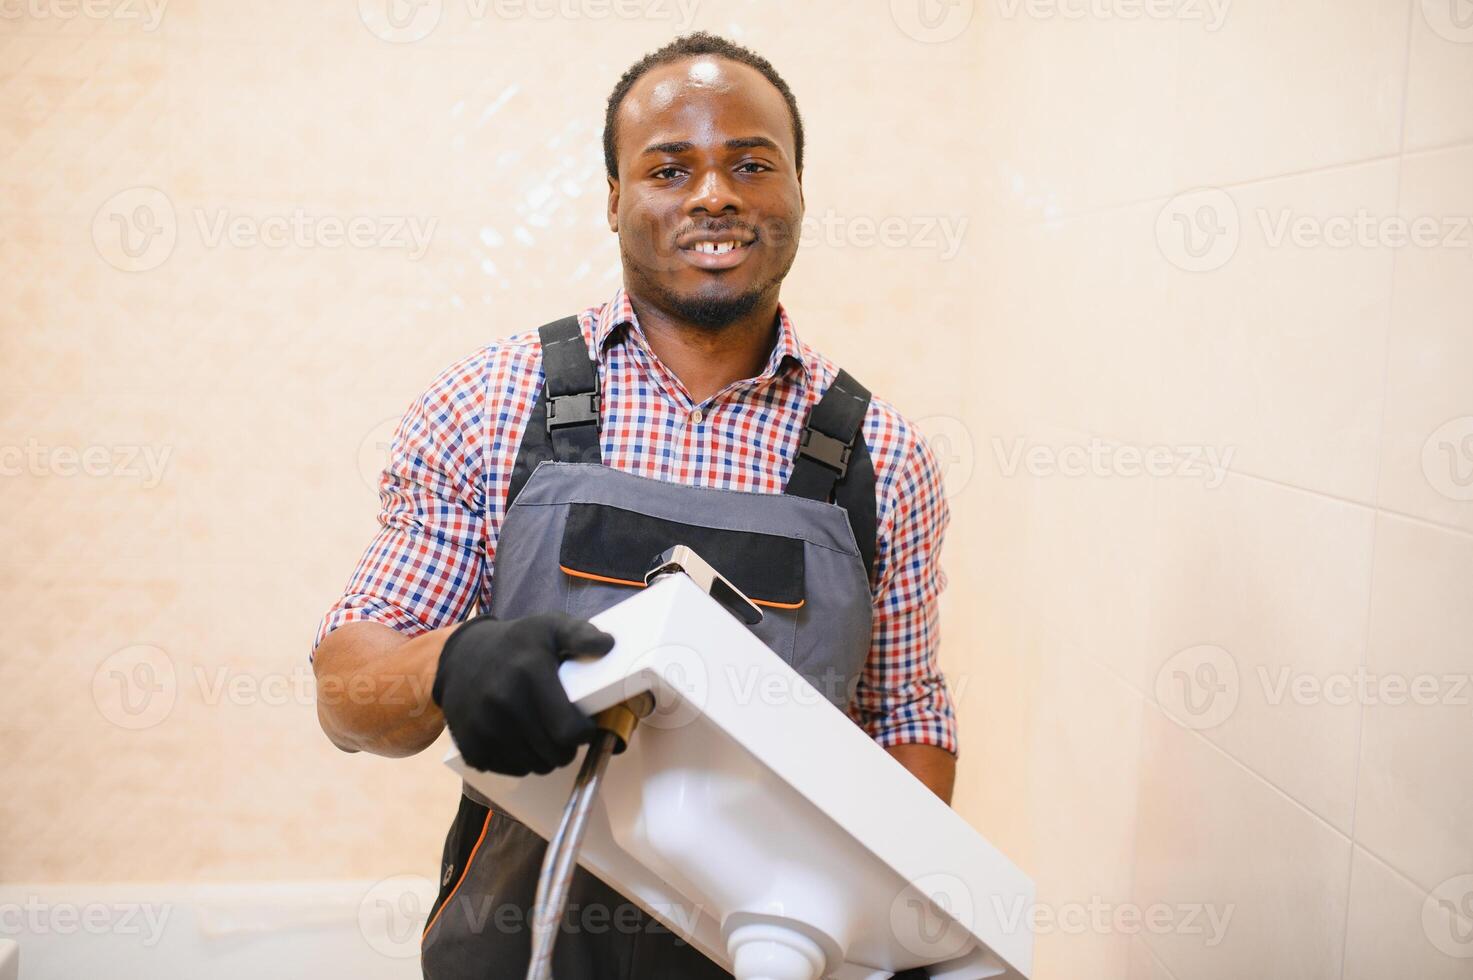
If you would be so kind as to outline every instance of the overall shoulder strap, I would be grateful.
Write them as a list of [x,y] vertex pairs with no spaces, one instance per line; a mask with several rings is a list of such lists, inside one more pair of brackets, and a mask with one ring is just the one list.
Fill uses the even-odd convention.
[[785,492],[810,499],[836,503],[845,509],[867,571],[872,575],[877,531],[874,469],[862,432],[862,425],[871,401],[871,392],[842,369],[812,411],[801,435],[798,453]]
[[508,492],[508,507],[516,498],[538,464],[550,460],[565,462],[600,462],[599,422],[600,402],[596,366],[590,358],[578,317],[574,314],[539,327],[545,382],[538,390],[518,451]]

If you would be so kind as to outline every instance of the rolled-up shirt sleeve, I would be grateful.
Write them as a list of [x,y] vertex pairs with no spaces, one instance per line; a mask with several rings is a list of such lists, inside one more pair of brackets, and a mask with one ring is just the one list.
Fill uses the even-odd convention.
[[949,513],[935,456],[921,434],[910,428],[905,437],[906,449],[888,507],[882,509],[877,553],[871,651],[856,688],[854,716],[863,729],[881,746],[917,743],[934,745],[955,754],[958,750],[954,705],[938,661],[939,635],[938,599],[947,582],[939,561]]
[[379,485],[379,530],[362,555],[343,592],[321,620],[308,660],[328,633],[349,622],[373,620],[411,636],[462,620],[478,596],[486,573],[486,518],[483,446],[486,388],[485,355],[477,354],[451,365],[410,407],[395,430]]

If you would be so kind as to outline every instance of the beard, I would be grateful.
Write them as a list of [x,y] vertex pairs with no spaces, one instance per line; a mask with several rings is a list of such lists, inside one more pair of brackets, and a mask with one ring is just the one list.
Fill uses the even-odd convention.
[[682,295],[674,293],[659,282],[653,284],[657,303],[672,316],[695,326],[712,331],[719,331],[751,313],[763,299],[764,295],[774,284],[754,287],[737,295],[700,293],[693,295]]

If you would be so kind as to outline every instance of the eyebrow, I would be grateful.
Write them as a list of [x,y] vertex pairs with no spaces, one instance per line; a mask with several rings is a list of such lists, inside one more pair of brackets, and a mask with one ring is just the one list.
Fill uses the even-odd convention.
[[[749,136],[727,140],[724,145],[728,149],[764,148],[780,152],[780,147],[771,139],[760,136]],[[677,154],[688,152],[694,148],[694,144],[689,141],[672,141],[661,143],[653,144],[645,148],[644,153]]]

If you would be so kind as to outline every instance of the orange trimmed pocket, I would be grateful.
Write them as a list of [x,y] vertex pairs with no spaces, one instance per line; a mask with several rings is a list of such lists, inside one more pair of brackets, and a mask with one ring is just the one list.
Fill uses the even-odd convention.
[[737,589],[756,604],[776,610],[799,610],[805,606],[805,543],[801,538],[769,533],[692,524],[609,504],[580,502],[569,505],[559,547],[559,565],[564,574],[592,583],[642,589],[645,575],[659,555],[678,544],[690,547]]
[[485,819],[479,835],[476,841],[465,860],[455,884],[427,923],[422,933],[421,940],[421,945],[445,909],[451,902],[466,878],[478,852],[486,837],[490,823],[495,811],[488,807]]

